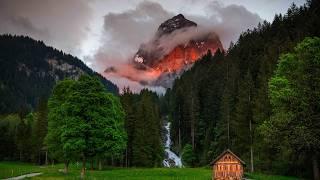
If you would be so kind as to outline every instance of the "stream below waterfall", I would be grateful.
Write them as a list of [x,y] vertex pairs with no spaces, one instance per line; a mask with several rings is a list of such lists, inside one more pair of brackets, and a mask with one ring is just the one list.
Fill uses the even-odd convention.
[[166,140],[165,143],[165,160],[164,158],[163,163],[164,167],[182,167],[182,163],[181,158],[172,151],[170,149],[171,144],[170,129],[170,122],[166,122],[164,126],[165,130],[166,130],[165,135]]

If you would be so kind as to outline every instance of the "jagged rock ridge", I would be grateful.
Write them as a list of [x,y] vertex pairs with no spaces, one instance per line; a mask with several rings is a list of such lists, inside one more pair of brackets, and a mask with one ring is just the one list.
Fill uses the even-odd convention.
[[185,18],[182,14],[177,14],[179,15],[172,17],[174,18],[169,19],[162,23],[159,27],[156,35],[158,36],[162,36],[162,35],[171,33],[176,30],[179,29],[189,27],[194,27],[198,25],[196,23]]

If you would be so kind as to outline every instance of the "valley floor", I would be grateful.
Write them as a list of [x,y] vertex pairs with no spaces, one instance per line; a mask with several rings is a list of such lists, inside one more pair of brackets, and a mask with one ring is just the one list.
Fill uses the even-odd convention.
[[[128,179],[133,180],[149,179],[156,180],[165,180],[169,179],[176,180],[180,179],[187,180],[211,180],[211,170],[207,168],[143,168],[107,168],[102,171],[94,170],[88,170],[86,175],[87,179],[91,179],[124,180]],[[80,179],[80,164],[77,168],[76,164],[71,165],[69,174],[66,175],[58,170],[63,168],[63,164],[44,166],[38,166],[31,164],[16,162],[0,162],[0,179],[18,176],[20,175],[38,172],[41,172],[42,174],[38,176],[31,177],[31,179]],[[248,178],[253,179],[264,179],[269,180],[273,179],[282,180],[292,180],[297,178],[292,177],[276,176],[257,174],[247,174]]]

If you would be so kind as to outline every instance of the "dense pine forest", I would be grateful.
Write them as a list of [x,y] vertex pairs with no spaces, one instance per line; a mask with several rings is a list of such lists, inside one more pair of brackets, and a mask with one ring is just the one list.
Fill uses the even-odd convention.
[[136,167],[161,167],[164,154],[163,149],[161,132],[162,124],[162,120],[160,114],[159,99],[156,93],[150,91],[145,89],[140,92],[140,94],[133,94],[129,88],[125,88],[123,93],[121,96],[121,101],[124,109],[126,113],[125,123],[125,127],[127,132],[128,140],[127,146],[125,154],[125,165],[129,167],[131,166]]
[[[238,154],[247,164],[247,169],[253,171],[270,171],[274,173],[296,175],[308,177],[312,177],[312,155],[319,152],[319,144],[311,148],[295,147],[289,146],[291,139],[285,136],[292,136],[292,134],[279,133],[278,136],[270,137],[268,141],[264,133],[265,123],[271,119],[274,113],[270,101],[270,92],[268,88],[269,80],[274,73],[281,54],[293,52],[295,46],[307,37],[320,36],[320,6],[319,1],[309,1],[305,6],[297,7],[293,4],[285,15],[276,15],[272,23],[264,22],[253,29],[244,32],[236,43],[230,45],[229,49],[224,52],[217,52],[214,56],[209,52],[188,71],[175,81],[173,88],[168,90],[165,96],[164,106],[168,112],[173,123],[172,132],[175,150],[181,154],[185,146],[191,145],[194,152],[193,166],[203,166],[209,164],[212,159],[228,148]],[[314,130],[312,136],[319,139],[320,124],[317,119],[314,123],[304,126],[310,130]],[[314,115],[318,117],[319,109]],[[314,161],[320,161],[318,156]],[[287,125],[289,129],[294,127]]]
[[80,163],[83,178],[88,163],[91,169],[101,169],[105,166],[118,167],[163,167],[165,134],[164,125],[167,121],[171,122],[171,138],[173,142],[171,149],[181,157],[184,167],[209,167],[210,162],[226,149],[230,149],[246,163],[245,171],[295,176],[305,178],[316,177],[319,171],[320,149],[320,62],[320,2],[316,0],[309,0],[304,6],[298,7],[292,3],[286,14],[277,14],[272,22],[263,21],[254,28],[242,33],[237,42],[231,43],[227,50],[218,50],[213,55],[210,50],[188,70],[175,80],[172,88],[167,90],[165,94],[160,95],[147,89],[134,94],[128,86],[119,93],[118,87],[89,68],[77,58],[47,46],[43,42],[22,36],[0,35],[0,161],[12,161],[31,162],[37,165],[63,163],[66,174],[71,163]]

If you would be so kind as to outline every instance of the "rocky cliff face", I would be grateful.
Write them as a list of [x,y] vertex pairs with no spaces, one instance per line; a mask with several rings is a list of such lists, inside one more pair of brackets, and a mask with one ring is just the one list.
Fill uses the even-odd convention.
[[218,49],[224,50],[218,36],[214,32],[201,30],[196,23],[186,19],[183,15],[179,14],[161,24],[158,29],[153,39],[146,43],[141,45],[139,49],[133,58],[132,62],[137,69],[142,70],[154,71],[159,77],[156,81],[152,82],[152,84],[160,85],[166,87],[170,87],[174,79],[202,56],[209,50],[213,53]]
[[157,31],[157,34],[155,34],[159,37],[166,34],[169,34],[178,29],[190,27],[196,27],[197,25],[196,23],[185,18],[182,14],[178,14],[178,15],[173,17],[173,18],[167,20],[160,25]]
[[34,108],[36,105],[39,98],[48,98],[50,95],[53,87],[57,81],[67,78],[77,79],[83,74],[87,74],[97,76],[110,92],[117,94],[119,89],[111,82],[92,70],[77,58],[47,46],[42,42],[34,40],[28,37],[5,35],[0,35],[0,100],[0,113],[8,113],[17,112],[22,107]]

